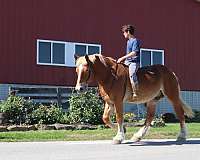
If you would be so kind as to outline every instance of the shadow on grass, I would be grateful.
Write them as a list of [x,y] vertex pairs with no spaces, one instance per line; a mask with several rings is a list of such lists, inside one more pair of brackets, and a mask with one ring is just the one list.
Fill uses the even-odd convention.
[[164,141],[159,141],[161,142],[157,141],[147,141],[143,140],[143,141],[132,143],[134,142],[126,142],[122,144],[130,144],[130,146],[163,146],[178,145],[183,145],[187,144],[185,145],[194,144],[200,144],[200,140],[193,140],[181,141],[183,142],[174,140]]

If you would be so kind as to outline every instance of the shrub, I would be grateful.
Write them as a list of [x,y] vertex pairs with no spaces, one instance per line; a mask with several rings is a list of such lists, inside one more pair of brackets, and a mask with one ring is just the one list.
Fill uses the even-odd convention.
[[156,118],[152,121],[151,126],[154,127],[165,127],[166,126],[164,120],[161,118]]
[[70,99],[69,100],[70,107],[69,108],[69,119],[70,123],[77,123],[96,124],[102,124],[103,105],[103,101],[101,100],[97,94],[97,93],[96,89],[90,89],[86,91],[79,93],[72,93],[72,95]]
[[133,113],[125,113],[124,116],[124,122],[134,122],[134,121],[136,117],[137,116]]
[[29,124],[52,124],[57,122],[61,122],[60,121],[63,115],[62,111],[63,110],[56,105],[52,104],[49,106],[45,106],[47,105],[40,104],[37,109],[33,110],[32,114],[29,115]]
[[70,122],[69,115],[68,111],[67,113],[63,113],[60,119],[59,123],[64,124],[69,124]]
[[0,101],[0,113],[4,112],[3,111],[3,101]]
[[162,115],[162,119],[163,119],[165,123],[173,123],[178,122],[177,118],[176,118],[175,114],[171,113],[166,113]]
[[58,122],[60,122],[61,119],[63,115],[62,110],[62,109],[57,106],[53,104],[52,104],[49,106],[45,106],[41,104],[39,106],[33,103],[32,100],[27,100],[22,97],[10,95],[6,100],[0,103],[0,111],[5,113],[6,115],[6,121],[7,119],[8,123],[17,124],[25,124],[23,123],[30,124],[35,124],[39,123],[50,124]]
[[22,97],[10,95],[5,101],[1,102],[0,107],[2,112],[4,112],[9,123],[16,124],[26,123],[26,119],[28,115],[29,114],[33,111],[35,106],[31,100],[26,100]]

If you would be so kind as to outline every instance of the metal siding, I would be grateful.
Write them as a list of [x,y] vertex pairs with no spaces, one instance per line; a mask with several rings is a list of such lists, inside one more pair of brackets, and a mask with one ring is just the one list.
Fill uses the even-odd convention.
[[50,0],[19,0],[21,1],[12,0],[8,1],[0,0],[0,52],[1,56],[0,61],[0,83],[13,83],[36,84],[63,85],[75,85],[75,73],[74,68],[49,66],[42,66],[36,65],[36,39],[43,39],[92,43],[98,43],[102,44],[103,54],[117,58],[124,54],[126,42],[123,37],[120,30],[121,26],[128,23],[135,24],[137,28],[136,34],[142,41],[142,48],[165,49],[165,64],[174,71],[178,76],[183,90],[200,90],[199,82],[200,80],[200,75],[198,70],[199,66],[199,55],[200,47],[199,43],[200,31],[200,23],[199,19],[200,15],[200,4],[192,0],[161,1],[139,0],[109,1],[103,0],[99,1],[89,0],[85,1],[79,0]]

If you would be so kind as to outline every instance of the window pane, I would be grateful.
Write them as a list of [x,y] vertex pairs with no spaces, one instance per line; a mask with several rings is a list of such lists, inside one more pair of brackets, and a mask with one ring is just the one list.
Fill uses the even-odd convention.
[[82,56],[86,55],[86,46],[84,45],[75,45],[75,54],[80,55],[78,56]]
[[51,43],[49,42],[39,42],[39,63],[51,63]]
[[88,53],[89,55],[99,53],[100,51],[99,47],[97,46],[88,46]]
[[156,51],[154,51],[152,52],[153,56],[153,60],[152,64],[162,64],[163,57],[162,52]]
[[60,64],[65,64],[65,44],[57,43],[53,43],[53,63]]
[[141,67],[146,66],[152,65],[151,64],[151,51],[142,50],[141,53]]

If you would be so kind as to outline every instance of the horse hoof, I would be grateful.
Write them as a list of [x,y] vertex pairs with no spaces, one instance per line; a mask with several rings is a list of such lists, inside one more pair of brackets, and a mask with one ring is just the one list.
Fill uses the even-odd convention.
[[117,144],[121,144],[123,142],[120,140],[113,140],[113,144],[116,145]]
[[136,137],[132,137],[131,140],[133,143],[139,142],[141,139],[141,138]]
[[176,141],[179,142],[186,142],[186,138],[182,137],[178,137]]

